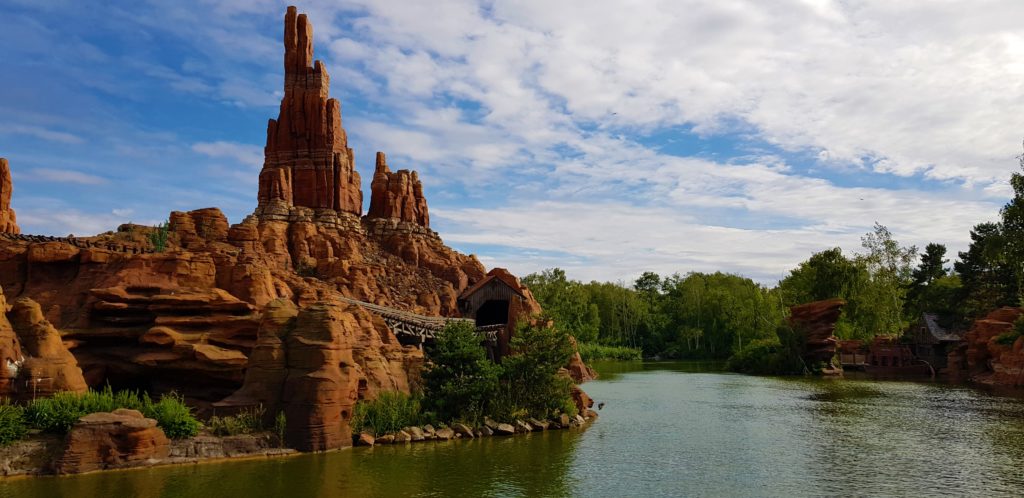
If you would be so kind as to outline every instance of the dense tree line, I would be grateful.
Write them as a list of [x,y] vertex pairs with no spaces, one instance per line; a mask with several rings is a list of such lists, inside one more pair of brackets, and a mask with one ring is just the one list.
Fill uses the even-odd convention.
[[920,253],[915,246],[902,246],[886,227],[878,224],[862,238],[862,250],[847,255],[838,247],[815,253],[795,268],[774,287],[769,288],[741,276],[717,272],[662,275],[647,271],[632,283],[582,282],[569,279],[563,270],[556,268],[526,276],[524,281],[550,315],[581,342],[638,348],[647,356],[725,358],[754,341],[777,341],[776,334],[790,305],[838,297],[848,302],[836,330],[839,338],[863,338],[899,334],[924,313],[935,313],[946,327],[961,328],[999,306],[1021,305],[1024,286],[1024,173],[1013,173],[1010,182],[1015,195],[1001,210],[998,221],[979,223],[970,232],[971,243],[950,267],[946,246],[931,242]]

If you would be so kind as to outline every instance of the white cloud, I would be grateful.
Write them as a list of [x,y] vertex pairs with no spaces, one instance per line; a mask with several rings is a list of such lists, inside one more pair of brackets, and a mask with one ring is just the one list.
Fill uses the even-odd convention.
[[6,124],[0,124],[0,134],[14,134],[31,136],[37,138],[48,141],[67,144],[80,144],[86,142],[80,137],[70,133],[53,130],[38,126],[12,124],[8,123]]
[[77,171],[60,169],[42,168],[35,168],[26,171],[22,178],[29,180],[66,183],[73,183],[85,185],[98,185],[107,183],[106,179],[101,177]]
[[192,144],[192,150],[210,157],[231,159],[239,163],[256,168],[262,165],[263,159],[263,148],[255,145],[224,141],[217,141],[213,142],[203,142]]

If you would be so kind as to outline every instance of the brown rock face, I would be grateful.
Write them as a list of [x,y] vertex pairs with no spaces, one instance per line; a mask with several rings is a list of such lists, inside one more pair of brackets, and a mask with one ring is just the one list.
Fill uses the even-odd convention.
[[833,333],[837,322],[846,303],[843,299],[832,299],[798,305],[790,308],[789,324],[797,333],[805,339],[804,361],[809,364],[819,362],[824,362],[828,365],[824,373],[837,373],[841,371],[831,364],[836,351],[837,339]]
[[346,135],[341,123],[340,103],[329,97],[330,78],[321,61],[313,61],[313,37],[312,26],[305,14],[297,14],[296,7],[288,7],[285,19],[284,37],[285,55],[285,76],[284,93],[278,119],[269,121],[264,165],[260,175],[258,202],[261,208],[286,208],[294,206],[340,211],[360,215],[362,207],[362,195],[359,175],[354,169],[352,150],[348,148]]
[[990,385],[1019,387],[1024,385],[1024,339],[1019,338],[1011,344],[1002,344],[996,340],[1001,335],[1013,330],[1015,322],[1024,312],[1021,308],[1005,307],[993,311],[983,318],[974,322],[971,329],[964,337],[965,345],[950,352],[948,364],[952,376],[965,376],[971,381]]
[[156,420],[144,418],[142,414],[134,410],[120,409],[109,413],[94,413],[83,417],[76,422],[67,436],[63,452],[55,464],[56,474],[74,474],[106,469],[123,468],[146,464],[150,460],[167,458],[170,444],[162,429],[158,428]]
[[423,194],[422,184],[415,171],[403,170],[391,172],[386,163],[386,158],[384,152],[377,152],[376,167],[371,186],[371,202],[367,218],[389,218],[416,224],[425,227],[429,227],[429,218],[427,204]]
[[10,396],[17,385],[16,379],[24,359],[18,337],[6,316],[7,304],[2,288],[0,288],[0,397]]
[[20,230],[16,222],[16,218],[14,210],[10,207],[13,185],[8,159],[0,158],[0,233],[10,233],[19,234]]
[[76,359],[63,343],[60,333],[43,316],[39,304],[26,297],[16,300],[10,313],[11,323],[19,338],[24,359],[15,388],[19,398],[28,399],[35,397],[45,397],[61,391],[84,392],[88,389],[81,370]]

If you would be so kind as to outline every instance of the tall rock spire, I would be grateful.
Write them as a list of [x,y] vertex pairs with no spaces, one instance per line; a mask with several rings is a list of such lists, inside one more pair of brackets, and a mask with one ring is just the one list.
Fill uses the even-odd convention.
[[286,210],[293,206],[332,210],[360,215],[362,206],[362,195],[359,174],[354,170],[353,151],[348,147],[346,134],[341,124],[341,113],[339,101],[329,97],[330,78],[322,62],[313,60],[313,35],[312,26],[305,14],[298,14],[294,5],[287,8],[284,26],[285,66],[284,93],[278,118],[269,120],[264,165],[259,177],[258,212]]
[[426,200],[423,194],[422,184],[415,171],[403,170],[391,172],[386,163],[386,155],[382,152],[377,152],[375,170],[371,185],[371,201],[369,210],[367,214],[367,218],[390,218],[417,224],[429,228],[429,218]]
[[14,210],[10,207],[13,185],[8,159],[0,158],[0,233],[4,232],[18,234],[20,230],[16,222],[16,218]]

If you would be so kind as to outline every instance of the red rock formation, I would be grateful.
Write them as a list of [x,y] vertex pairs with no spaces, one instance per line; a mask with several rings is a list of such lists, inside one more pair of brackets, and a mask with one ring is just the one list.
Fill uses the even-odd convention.
[[392,173],[386,163],[386,158],[384,152],[377,152],[375,171],[371,185],[371,202],[367,218],[389,218],[422,226],[429,227],[429,218],[427,204],[423,194],[422,184],[415,171],[402,170]]
[[402,347],[380,318],[359,307],[330,302],[318,303],[299,310],[289,301],[277,300],[267,306],[260,329],[258,346],[253,353],[243,386],[235,393],[213,406],[217,409],[230,410],[263,406],[271,417],[283,408],[288,421],[288,442],[291,447],[308,451],[326,450],[351,444],[348,422],[351,418],[353,404],[359,399],[372,399],[382,390],[409,392],[422,365],[422,353],[414,347]]
[[24,359],[18,337],[6,316],[7,304],[2,288],[0,288],[0,397],[8,397],[14,392],[19,371]]
[[964,345],[951,351],[948,360],[951,377],[966,377],[971,381],[988,385],[1019,387],[1024,386],[1024,338],[1019,337],[1010,344],[1003,344],[998,340],[999,336],[1011,332],[1014,328],[1014,323],[1024,312],[1021,308],[1005,307],[993,311],[983,318],[974,322],[971,329],[964,337]]
[[8,315],[20,342],[24,360],[19,372],[16,388],[17,397],[24,399],[49,396],[60,391],[84,392],[88,389],[76,359],[63,343],[60,333],[43,316],[39,304],[27,298],[19,298]]
[[109,413],[95,413],[84,416],[76,422],[68,434],[63,451],[55,465],[56,474],[74,474],[106,469],[124,468],[142,465],[153,459],[163,459],[168,456],[170,444],[163,431],[157,427],[156,420],[145,418],[137,410],[119,409]]
[[297,14],[296,7],[288,7],[284,28],[285,66],[284,96],[282,100],[278,120],[269,120],[264,164],[260,176],[258,201],[262,212],[287,215],[289,208],[293,206],[332,210],[359,215],[363,206],[359,175],[354,169],[352,150],[348,148],[346,135],[341,123],[340,103],[329,97],[330,78],[321,61],[313,61],[313,38],[312,27],[305,14]]
[[204,246],[210,242],[226,242],[228,237],[229,223],[219,208],[205,208],[187,212],[174,211],[170,213],[168,226],[170,231],[179,236],[179,243],[186,248],[193,249]]
[[824,362],[826,366],[822,373],[828,374],[841,373],[841,368],[831,364],[836,352],[837,339],[833,333],[837,322],[846,303],[843,299],[832,299],[793,306],[790,309],[789,324],[797,334],[805,339],[804,361],[809,365],[819,362]]
[[16,222],[16,218],[14,210],[10,207],[13,185],[8,160],[0,157],[0,233],[10,233],[19,234],[20,230]]

